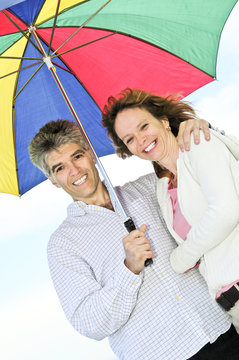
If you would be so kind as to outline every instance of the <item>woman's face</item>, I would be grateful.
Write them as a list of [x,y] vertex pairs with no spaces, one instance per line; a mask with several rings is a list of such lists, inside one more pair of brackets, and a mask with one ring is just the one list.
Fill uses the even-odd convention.
[[115,130],[117,135],[125,144],[131,153],[143,159],[154,161],[159,161],[165,158],[168,153],[168,142],[171,132],[166,129],[169,125],[168,120],[159,120],[146,110],[142,108],[130,108],[124,110],[118,114],[115,120]]

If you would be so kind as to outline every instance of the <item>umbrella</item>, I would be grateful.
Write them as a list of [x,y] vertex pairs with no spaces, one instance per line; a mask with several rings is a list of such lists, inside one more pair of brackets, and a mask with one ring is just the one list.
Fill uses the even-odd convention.
[[[218,6],[217,0],[204,1],[174,0],[170,1],[140,0],[94,0],[88,1],[64,0],[60,1],[44,0],[26,0],[0,12],[0,86],[1,108],[0,149],[1,153],[0,168],[0,191],[18,195],[24,193],[45,179],[39,170],[33,167],[29,159],[27,148],[30,141],[41,126],[50,120],[60,118],[72,118],[72,112],[79,117],[98,157],[115,152],[100,123],[101,119],[101,110],[109,95],[117,93],[125,87],[142,88],[163,95],[170,93],[181,93],[183,97],[216,78],[216,61],[221,31],[230,12],[237,1],[229,0]],[[56,86],[58,79],[64,90],[66,102],[73,106],[69,110]],[[51,76],[47,59],[54,65]],[[58,78],[54,79],[56,71]]]
[[[64,0],[60,1],[44,0],[26,0],[0,12],[0,96],[1,100],[0,145],[1,158],[0,163],[0,191],[18,195],[24,193],[45,179],[39,170],[33,167],[29,159],[27,148],[30,141],[41,126],[50,120],[60,118],[71,118],[74,111],[79,118],[99,157],[115,152],[100,123],[101,119],[101,110],[109,95],[117,93],[125,87],[142,88],[163,95],[170,93],[181,93],[183,97],[216,78],[216,61],[221,31],[230,12],[237,1],[229,0],[218,5],[217,0],[199,1],[181,0],[130,0],[92,0],[88,1]],[[42,58],[49,58],[54,67],[51,74],[56,73],[73,110],[69,110],[64,101],[48,69],[49,63]],[[10,5],[18,0],[7,0]]]
[[[0,192],[21,195],[45,179],[41,172],[32,165],[28,156],[28,146],[35,133],[49,120],[60,118],[74,118],[80,127],[96,158],[98,165],[114,196],[114,190],[98,158],[114,152],[111,142],[107,138],[101,124],[101,110],[109,95],[117,93],[125,87],[142,88],[163,95],[170,93],[180,93],[184,96],[215,79],[217,54],[221,32],[226,21],[237,0],[228,0],[218,6],[217,0],[199,1],[181,0],[129,0],[61,0],[25,0],[0,12],[0,85],[1,111],[0,134]],[[7,0],[10,5],[21,0]]]

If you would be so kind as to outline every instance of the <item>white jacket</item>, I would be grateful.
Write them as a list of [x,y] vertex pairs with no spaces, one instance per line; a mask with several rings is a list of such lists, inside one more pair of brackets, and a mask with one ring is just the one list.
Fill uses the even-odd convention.
[[173,220],[173,215],[171,201],[168,192],[168,178],[159,179],[157,186],[157,196],[167,227],[179,245],[171,254],[171,265],[175,272],[182,273],[195,265],[197,261],[201,259],[199,270],[207,282],[210,292],[213,297],[221,287],[239,279],[239,165],[236,160],[239,156],[239,148],[237,140],[226,137],[211,130],[211,140],[207,143],[202,135],[200,145],[194,145],[193,139],[190,152],[180,152],[177,164],[178,187],[177,191],[180,208],[184,216],[192,228],[189,232],[185,241],[180,238],[172,228]]

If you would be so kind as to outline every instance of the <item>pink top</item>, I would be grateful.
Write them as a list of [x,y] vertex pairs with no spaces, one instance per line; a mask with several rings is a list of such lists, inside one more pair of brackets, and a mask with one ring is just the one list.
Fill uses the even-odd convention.
[[[177,188],[173,188],[172,185],[171,181],[169,182],[168,191],[171,199],[173,211],[173,228],[178,235],[184,240],[186,240],[187,235],[191,228],[187,221],[181,212],[178,201],[177,196]],[[233,285],[237,283],[239,280],[237,280],[232,283],[228,285],[223,287],[217,292],[216,297],[217,298],[224,292],[225,292],[230,289]],[[197,264],[194,266],[196,267],[199,265]]]
[[171,181],[169,182],[168,191],[171,199],[173,211],[173,228],[178,235],[184,240],[186,239],[187,235],[191,228],[184,216],[182,214],[179,205],[177,197],[177,188],[173,188],[172,185]]

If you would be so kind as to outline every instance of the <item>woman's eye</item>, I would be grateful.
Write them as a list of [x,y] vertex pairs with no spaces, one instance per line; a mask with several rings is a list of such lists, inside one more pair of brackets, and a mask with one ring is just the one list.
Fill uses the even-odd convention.
[[133,138],[132,137],[126,140],[126,144],[130,144],[128,143],[132,142]]

